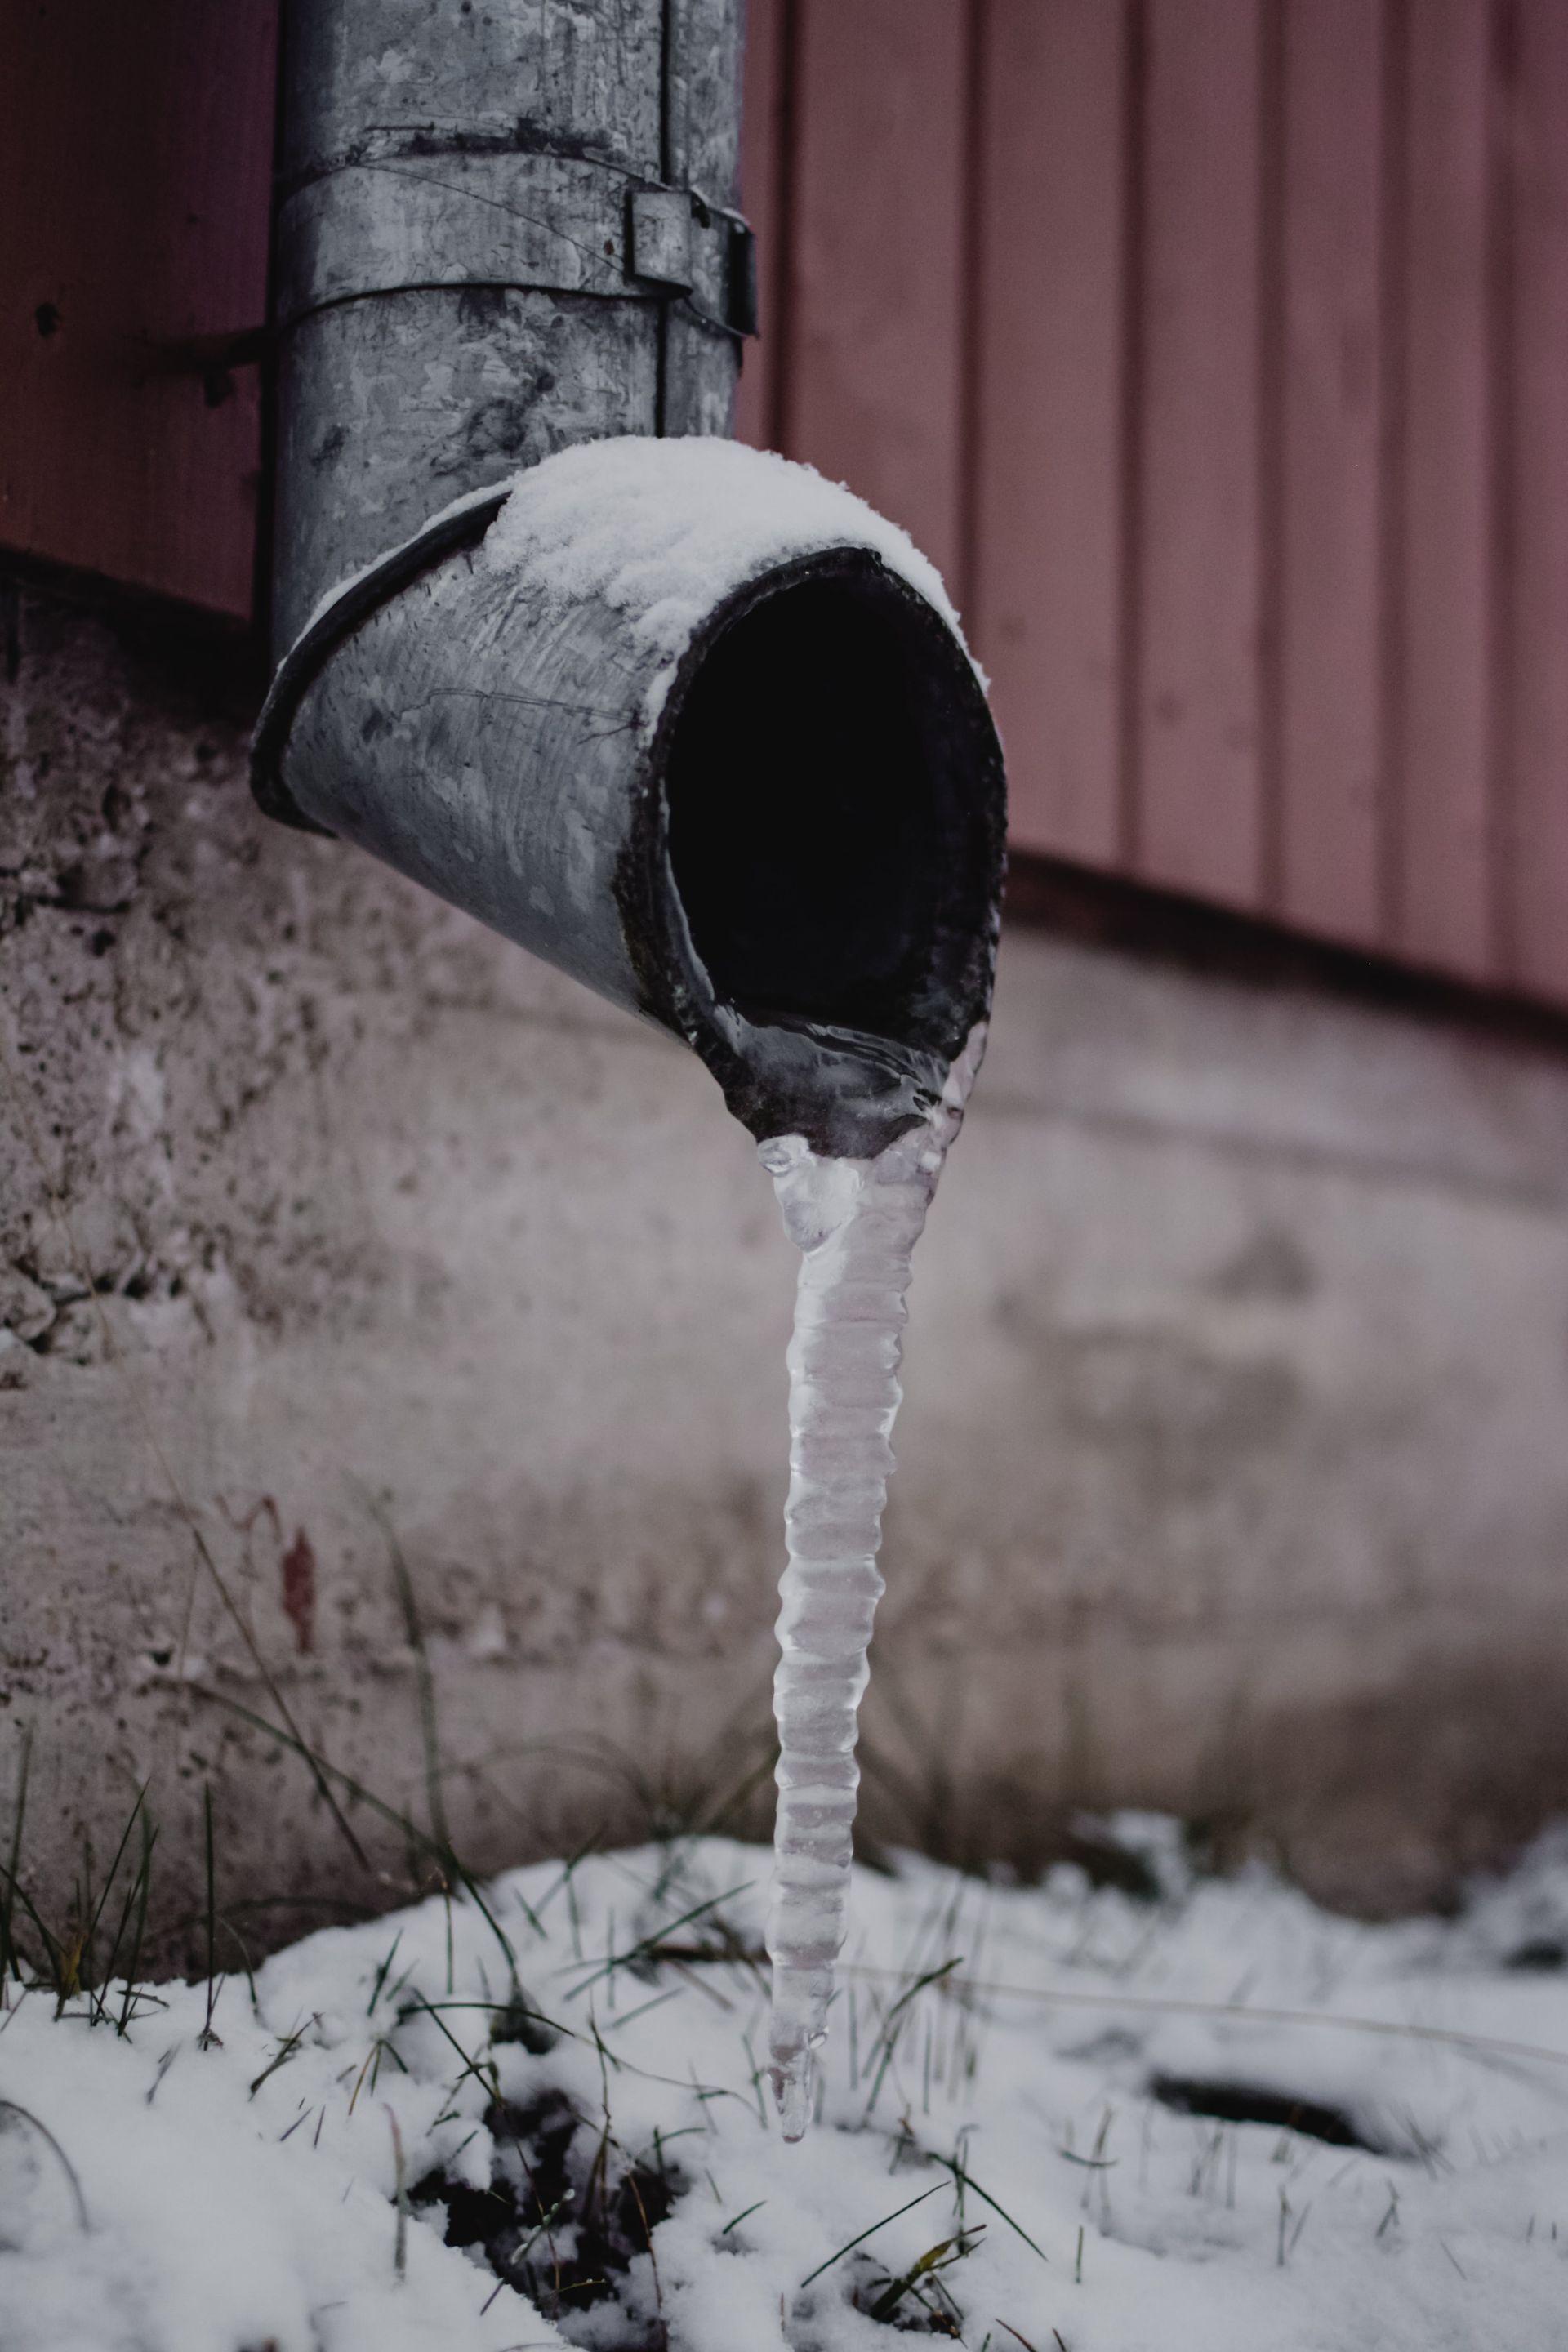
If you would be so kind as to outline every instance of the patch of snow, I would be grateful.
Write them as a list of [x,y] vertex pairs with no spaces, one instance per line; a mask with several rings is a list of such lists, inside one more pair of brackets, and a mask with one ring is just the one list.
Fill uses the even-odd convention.
[[662,659],[644,706],[644,725],[658,719],[680,656],[700,626],[729,595],[754,579],[798,557],[837,548],[868,548],[935,607],[963,643],[959,622],[938,572],[904,532],[841,485],[832,484],[809,466],[732,442],[704,436],[662,439],[633,436],[582,444],[558,452],[520,474],[474,560],[486,569],[518,570],[563,601],[598,599],[630,615],[635,636]]
[[[1100,1827],[1149,1865],[1159,1892],[1145,1901],[1063,1866],[1037,1888],[992,1885],[905,1857],[892,1877],[856,1873],[852,1935],[818,2084],[818,2129],[786,2147],[765,2092],[766,1973],[757,1961],[770,1859],[764,1850],[707,1839],[510,1872],[486,1893],[311,1937],[216,1990],[207,2042],[208,1988],[165,1985],[68,2003],[12,1988],[0,2032],[0,2339],[6,2352],[493,2352],[570,2343],[614,2352],[877,2352],[903,2323],[1005,2352],[1408,2352],[1481,2346],[1557,2352],[1568,2298],[1568,1970],[1546,1965],[1544,1930],[1568,1902],[1568,1840],[1547,1841],[1456,1919],[1365,1926],[1327,1913],[1260,1867],[1221,1880],[1191,1874],[1175,1831],[1141,1816]],[[511,2285],[441,2230],[493,2181],[521,2191],[542,2116],[553,2116],[568,2185],[545,2231],[526,2210]],[[604,2290],[555,2291],[612,2202],[631,2236]],[[399,2273],[395,2122],[410,2208]]]
[[[643,713],[645,726],[656,722],[681,654],[698,627],[737,589],[798,557],[837,549],[868,549],[939,612],[963,646],[963,631],[940,574],[905,532],[850,491],[803,463],[715,437],[658,438],[628,436],[579,444],[558,452],[503,482],[465,493],[431,516],[425,530],[505,496],[505,501],[470,560],[485,568],[519,572],[562,601],[601,599],[632,617],[636,635],[662,659]],[[394,550],[336,582],[311,611],[305,634]]]

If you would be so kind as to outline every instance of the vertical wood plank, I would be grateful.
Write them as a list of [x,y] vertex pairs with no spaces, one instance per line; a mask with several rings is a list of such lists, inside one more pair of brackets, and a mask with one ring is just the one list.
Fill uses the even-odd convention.
[[961,433],[967,8],[949,0],[800,0],[795,211],[783,425],[785,449],[847,484],[906,529],[947,576],[955,577],[963,545]]
[[1012,836],[1019,845],[1107,866],[1118,858],[1122,316],[1126,173],[1126,8],[1120,0],[991,0],[982,28],[974,627],[1008,753]]
[[1381,924],[1382,608],[1380,456],[1384,423],[1382,355],[1381,214],[1384,45],[1383,0],[1287,0],[1284,31],[1285,109],[1280,588],[1280,913],[1318,932],[1373,944]]
[[228,396],[210,405],[199,373],[172,372],[169,346],[256,327],[264,322],[272,151],[276,0],[153,0],[128,8],[116,0],[40,0],[12,14],[0,89],[0,196],[7,228],[0,252],[0,539],[13,546],[240,616],[250,611],[259,443],[257,370],[236,372]]
[[1263,835],[1260,761],[1261,546],[1260,276],[1262,12],[1259,0],[1149,0],[1144,135],[1144,295],[1141,459],[1133,849],[1135,868],[1145,879],[1250,907],[1259,899]]
[[1559,0],[1518,0],[1516,76],[1506,143],[1514,178],[1514,405],[1510,496],[1514,567],[1510,727],[1513,761],[1509,885],[1518,982],[1560,999],[1568,999],[1568,11]]
[[1492,556],[1489,206],[1489,11],[1486,0],[1413,0],[1406,12],[1408,113],[1406,134],[1405,303],[1402,726],[1391,945],[1416,959],[1483,980],[1494,970],[1489,822]]
[[735,419],[736,437],[757,447],[773,446],[776,437],[777,383],[784,327],[779,300],[784,192],[788,0],[746,0],[742,136],[741,204],[756,236],[761,320],[761,336],[744,347]]

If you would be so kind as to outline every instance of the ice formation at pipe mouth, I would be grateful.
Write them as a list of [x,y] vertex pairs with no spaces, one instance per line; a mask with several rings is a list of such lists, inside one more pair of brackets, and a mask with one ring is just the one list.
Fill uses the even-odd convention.
[[780,1744],[773,1876],[764,1937],[773,1969],[769,2069],[785,2139],[802,2138],[812,2116],[814,2053],[825,2039],[836,1961],[845,1940],[858,1772],[855,1741],[876,1603],[885,1587],[877,1561],[892,1454],[889,1436],[902,1393],[899,1375],[912,1255],[980,1065],[986,1029],[975,1026],[929,1114],[869,1160],[819,1155],[796,1134],[761,1146],[789,1235],[802,1253],[789,1352],[791,1452],[774,1705]]

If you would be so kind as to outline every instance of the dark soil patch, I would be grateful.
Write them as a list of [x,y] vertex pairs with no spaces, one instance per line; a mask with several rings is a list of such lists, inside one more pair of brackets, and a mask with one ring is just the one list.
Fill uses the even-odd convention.
[[[432,2171],[412,2188],[411,2201],[416,2208],[445,2207],[445,2243],[460,2248],[479,2248],[498,2277],[527,2295],[545,2315],[559,2322],[603,2299],[623,2301],[632,2262],[649,2252],[651,2234],[686,2185],[674,2169],[633,2160],[560,2091],[550,2091],[528,2106],[493,2103],[483,2119],[496,2144],[490,2182],[481,2189]],[[667,2334],[657,2308],[644,2321],[629,2315],[616,2352],[666,2352]]]
[[1149,2084],[1150,2095],[1175,2112],[1226,2122],[1260,2124],[1288,2129],[1333,2146],[1357,2148],[1383,2156],[1394,2152],[1370,2137],[1348,2112],[1332,2105],[1250,2084],[1159,2074]]

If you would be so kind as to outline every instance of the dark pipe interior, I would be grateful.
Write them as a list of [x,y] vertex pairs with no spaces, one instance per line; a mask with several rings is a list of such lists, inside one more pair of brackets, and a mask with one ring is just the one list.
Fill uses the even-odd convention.
[[923,1045],[942,995],[961,992],[992,884],[973,714],[979,695],[946,628],[887,573],[862,562],[858,573],[803,579],[764,599],[724,629],[689,685],[672,739],[666,775],[671,867],[693,940],[717,993],[755,1018],[805,1019]]

